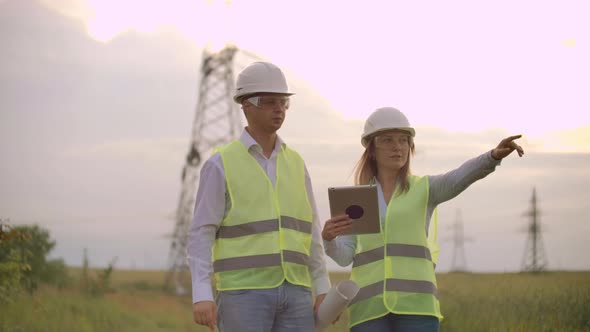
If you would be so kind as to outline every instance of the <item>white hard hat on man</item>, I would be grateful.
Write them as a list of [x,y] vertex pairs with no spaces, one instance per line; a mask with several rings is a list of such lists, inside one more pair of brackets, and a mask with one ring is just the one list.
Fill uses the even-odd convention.
[[366,149],[372,137],[381,132],[394,129],[406,131],[413,137],[415,136],[415,130],[410,124],[406,116],[400,111],[391,107],[384,107],[376,110],[367,118],[361,138],[361,143]]
[[285,95],[291,95],[295,94],[289,91],[286,79],[281,69],[272,63],[264,62],[254,62],[239,73],[236,83],[236,90],[233,98],[236,103],[241,104],[243,97],[259,93],[273,93]]

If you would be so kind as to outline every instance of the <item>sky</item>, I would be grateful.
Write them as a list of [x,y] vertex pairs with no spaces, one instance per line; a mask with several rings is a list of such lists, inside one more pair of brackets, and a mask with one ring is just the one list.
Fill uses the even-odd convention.
[[[404,3],[393,1],[337,2],[333,1],[234,1],[230,4],[211,1],[0,0],[0,199],[0,217],[14,224],[38,224],[50,231],[57,244],[51,256],[64,258],[67,264],[81,265],[84,248],[88,248],[91,265],[104,266],[116,257],[120,268],[166,268],[180,185],[180,174],[189,143],[197,100],[200,61],[204,47],[216,49],[229,40],[241,48],[235,59],[236,72],[258,58],[273,62],[283,68],[295,95],[280,136],[303,155],[311,176],[322,222],[328,218],[327,187],[352,183],[351,171],[362,150],[359,138],[365,118],[377,107],[394,106],[406,113],[417,132],[414,174],[441,174],[457,167],[464,161],[492,149],[504,136],[523,133],[524,158],[509,156],[494,173],[470,187],[458,197],[439,206],[441,255],[437,270],[450,270],[453,250],[452,225],[461,212],[467,241],[464,246],[469,270],[492,272],[520,270],[525,247],[527,218],[533,187],[537,190],[545,248],[550,269],[590,270],[588,235],[590,231],[586,210],[590,196],[590,62],[590,24],[585,16],[590,6],[583,1],[539,2],[528,1],[479,4],[463,1]],[[338,267],[327,257],[331,270]]]

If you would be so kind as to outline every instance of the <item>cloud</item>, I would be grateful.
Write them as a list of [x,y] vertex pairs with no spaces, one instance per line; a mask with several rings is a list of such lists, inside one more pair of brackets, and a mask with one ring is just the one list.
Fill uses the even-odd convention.
[[[587,39],[589,30],[585,15],[589,6],[581,1],[565,6],[555,3],[515,4],[509,1],[498,1],[492,6],[454,1],[433,5],[426,12],[419,4],[379,1],[366,3],[334,1],[235,1],[226,9],[220,1],[171,0],[167,2],[127,0],[79,0],[83,5],[71,5],[71,0],[52,2],[51,8],[89,7],[78,12],[92,11],[94,15],[78,14],[85,25],[123,33],[133,29],[151,34],[163,27],[170,27],[203,46],[207,39],[221,40],[221,31],[231,34],[235,43],[242,49],[255,50],[306,79],[330,101],[330,106],[350,118],[365,118],[374,108],[388,104],[412,113],[415,124],[422,126],[437,126],[452,130],[478,131],[491,128],[506,128],[537,137],[557,128],[562,129],[590,122],[584,86],[588,86],[590,47],[578,41],[575,47],[563,47],[562,41],[575,36],[576,41]],[[263,20],[251,20],[263,13],[272,13]],[[276,27],[276,37],[268,34],[269,27]],[[550,116],[558,109],[560,116]],[[273,15],[280,12],[290,13],[286,15]]]
[[545,140],[544,148],[546,151],[567,152],[590,153],[590,125],[568,130],[551,131],[547,136],[549,137]]
[[[36,221],[54,231],[59,244],[55,254],[64,256],[69,264],[80,263],[82,246],[88,246],[97,261],[106,264],[115,253],[125,256],[121,264],[142,260],[142,249],[149,243],[153,267],[163,267],[168,248],[167,240],[151,240],[172,232],[174,220],[169,219],[176,207],[180,186],[180,174],[188,147],[194,119],[202,48],[173,31],[158,31],[148,34],[129,31],[104,44],[89,38],[81,21],[64,17],[30,0],[0,2],[0,39],[5,50],[0,70],[0,153],[2,160],[0,179],[0,213],[16,222]],[[489,177],[471,186],[465,193],[440,207],[441,236],[450,235],[447,227],[453,220],[456,209],[462,208],[467,230],[477,241],[469,247],[473,268],[481,270],[519,269],[516,260],[505,262],[497,257],[499,240],[518,253],[522,250],[522,235],[517,231],[527,224],[522,214],[528,207],[532,187],[537,186],[547,232],[546,241],[565,267],[578,267],[584,259],[576,254],[590,248],[581,238],[572,235],[585,230],[584,209],[589,198],[590,160],[588,153],[545,153],[544,138],[525,134],[521,141],[527,152],[522,159],[512,155]],[[302,154],[312,177],[322,221],[328,217],[327,190],[329,186],[352,183],[351,171],[362,151],[359,140],[364,120],[356,116],[344,115],[338,106],[348,101],[370,113],[374,100],[363,97],[355,91],[363,82],[349,80],[364,70],[357,63],[340,59],[336,68],[326,61],[326,70],[315,74],[333,82],[346,81],[351,84],[345,99],[337,99],[292,62],[276,54],[266,55],[284,66],[292,88],[297,92],[280,135]],[[494,147],[501,138],[514,133],[504,129],[460,131],[435,127],[416,121],[418,152],[412,165],[417,174],[439,174],[455,168],[468,159]],[[587,140],[587,126],[569,131],[558,131],[554,136],[568,144]],[[405,110],[412,121],[421,117],[420,105],[412,106],[405,100]],[[236,72],[253,58],[241,52],[236,59]],[[121,243],[117,250],[104,249],[104,243]],[[448,257],[439,264],[442,271],[450,265]],[[422,96],[404,96],[421,104]],[[126,253],[125,239],[135,239]],[[443,245],[443,253],[451,252],[450,243]],[[346,75],[337,70],[354,66]],[[326,51],[322,59],[329,59],[334,54]],[[387,97],[396,101],[398,92]],[[290,27],[289,33],[296,34],[296,28]],[[312,52],[301,56],[314,58]],[[383,88],[374,93],[386,94]],[[571,235],[571,243],[563,240]],[[390,87],[393,91],[400,81]]]
[[150,163],[157,163],[172,159],[171,157],[175,157],[188,146],[186,138],[169,138],[165,139],[133,139],[127,140],[106,142],[94,145],[84,146],[73,146],[63,151],[64,157],[85,159],[90,158],[94,158],[98,160],[107,160],[114,161],[127,159],[135,161],[141,164]]

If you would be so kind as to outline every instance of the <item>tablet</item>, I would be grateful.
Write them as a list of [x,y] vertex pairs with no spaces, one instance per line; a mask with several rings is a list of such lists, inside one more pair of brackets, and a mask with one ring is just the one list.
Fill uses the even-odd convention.
[[353,221],[351,230],[344,234],[359,234],[380,233],[380,223],[377,187],[374,185],[360,185],[356,186],[332,187],[328,188],[328,192],[331,216],[334,217],[339,215],[348,214]]

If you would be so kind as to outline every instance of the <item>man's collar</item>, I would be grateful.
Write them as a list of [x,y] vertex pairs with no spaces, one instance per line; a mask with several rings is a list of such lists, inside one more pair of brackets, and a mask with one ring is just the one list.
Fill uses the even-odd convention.
[[[261,148],[260,146],[256,141],[248,132],[245,128],[244,129],[239,139],[241,142],[246,148],[248,150],[254,146]],[[286,143],[282,140],[280,136],[277,134],[277,140],[275,144],[274,150],[278,150],[277,151],[281,148],[285,148],[286,147]]]

